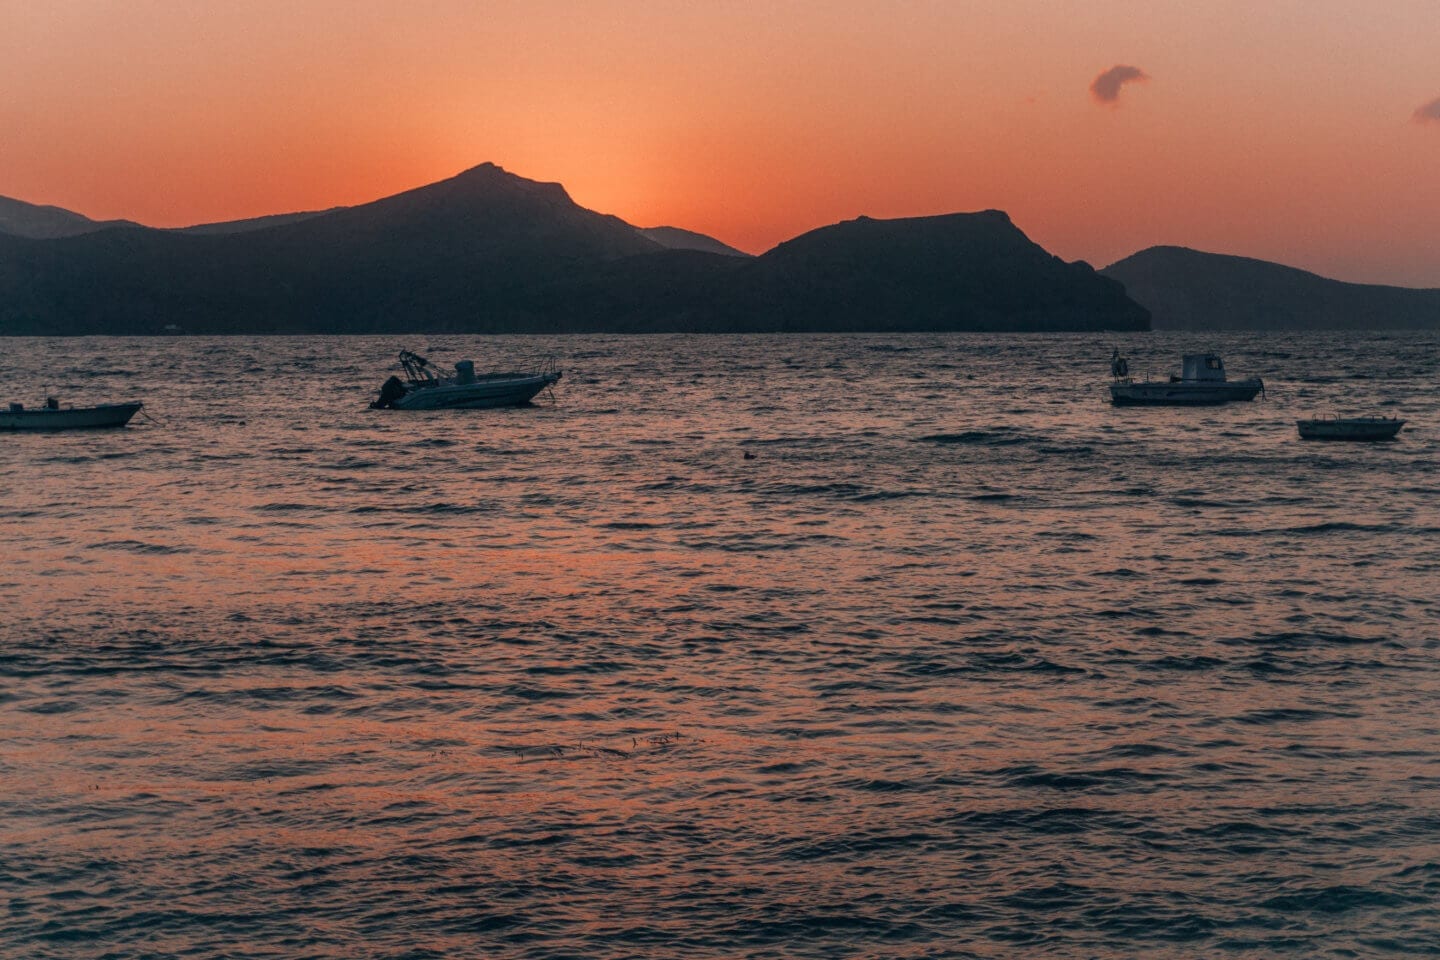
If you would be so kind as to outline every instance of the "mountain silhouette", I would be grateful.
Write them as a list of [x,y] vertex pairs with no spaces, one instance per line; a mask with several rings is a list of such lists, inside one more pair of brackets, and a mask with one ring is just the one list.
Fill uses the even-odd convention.
[[336,207],[320,211],[307,211],[278,214],[228,221],[205,223],[169,229],[174,232],[196,235],[217,235],[247,232],[297,222],[330,213],[343,208]]
[[781,329],[808,329],[821,325],[846,330],[1037,330],[1148,329],[1148,315],[1128,298],[1121,284],[1100,276],[1084,262],[1067,263],[1034,243],[999,210],[886,220],[863,217],[814,230],[782,244],[745,266],[730,309],[741,308],[763,326]]
[[577,206],[560,184],[536,182],[486,163],[446,180],[358,206],[217,226],[242,229],[174,231],[125,225],[46,241],[0,234],[0,333],[154,333],[174,324],[189,332],[231,333],[350,332],[522,332],[708,330],[989,330],[1146,329],[1147,317],[1115,281],[1099,276],[1084,263],[1065,263],[1042,250],[997,211],[903,220],[856,220],[810,232],[755,259],[702,249],[673,249],[678,233],[665,232],[660,243],[623,220]]
[[636,228],[641,235],[668,249],[687,250],[695,250],[737,257],[749,257],[750,255],[713,238],[703,234],[671,226],[660,226],[648,228]]
[[1342,282],[1283,265],[1256,259],[1203,252],[1176,246],[1158,246],[1145,249],[1100,271],[1122,282],[1132,298],[1149,309],[1156,329],[1198,330],[1337,329],[1440,329],[1440,289],[1416,289]]
[[32,204],[0,196],[0,234],[33,239],[52,239],[79,235],[118,226],[139,226],[128,220],[96,221],[77,213],[54,206]]

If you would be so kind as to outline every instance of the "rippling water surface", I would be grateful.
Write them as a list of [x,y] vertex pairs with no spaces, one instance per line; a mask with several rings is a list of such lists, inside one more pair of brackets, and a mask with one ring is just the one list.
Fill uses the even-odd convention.
[[[7,340],[0,367],[10,401],[144,399],[150,415],[120,432],[0,437],[0,953],[7,957],[1333,957],[1440,954],[1440,441],[1440,340],[1395,336],[1233,336],[1219,342],[1162,334],[1137,337],[232,338]],[[414,413],[365,409],[401,346],[447,361],[557,351],[566,373],[553,401],[519,410]],[[1220,348],[1234,376],[1263,375],[1269,399],[1213,409],[1111,409],[1103,388],[1111,344],[1159,374],[1187,348]],[[1412,426],[1392,445],[1300,443],[1294,417],[1337,410],[1407,416]]]

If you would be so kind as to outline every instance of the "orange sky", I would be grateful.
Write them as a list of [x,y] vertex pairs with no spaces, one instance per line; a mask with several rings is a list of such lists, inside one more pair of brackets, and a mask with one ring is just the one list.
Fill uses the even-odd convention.
[[[104,218],[125,217],[160,227],[362,202],[449,176],[488,159],[526,177],[563,182],[579,203],[643,225],[666,223],[697,229],[756,253],[804,230],[860,214],[882,217],[1000,208],[1053,253],[1102,265],[1153,243],[1173,243],[1276,260],[1344,279],[1440,287],[1440,121],[1415,122],[1416,109],[1440,97],[1440,9],[1433,0],[1246,0],[990,0],[665,0],[546,2],[323,0],[0,0],[0,194]],[[1151,77],[1124,86],[1114,104],[1097,103],[1088,89],[1098,73],[1123,63]]]

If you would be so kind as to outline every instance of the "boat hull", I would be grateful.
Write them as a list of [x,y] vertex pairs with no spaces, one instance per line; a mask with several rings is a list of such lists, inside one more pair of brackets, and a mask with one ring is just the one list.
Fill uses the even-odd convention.
[[51,431],[81,429],[102,429],[124,427],[142,406],[140,402],[117,404],[107,404],[84,408],[15,410],[0,410],[0,430],[17,431]]
[[1394,440],[1406,421],[1388,418],[1351,418],[1343,419],[1296,420],[1299,437],[1304,440],[1372,442]]
[[396,409],[410,410],[475,409],[520,406],[528,403],[543,390],[558,381],[559,373],[545,373],[530,375],[490,375],[477,378],[475,382],[466,384],[444,384],[428,387],[415,387],[391,404]]
[[1216,382],[1154,381],[1113,383],[1110,387],[1113,405],[1162,405],[1185,406],[1215,405],[1237,401],[1251,401],[1262,391],[1263,383],[1257,379],[1240,381]]

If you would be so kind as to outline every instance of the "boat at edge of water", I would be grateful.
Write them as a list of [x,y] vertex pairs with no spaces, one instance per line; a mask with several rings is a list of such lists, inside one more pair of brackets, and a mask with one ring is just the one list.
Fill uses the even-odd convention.
[[1407,420],[1388,417],[1346,417],[1332,416],[1297,420],[1296,424],[1301,440],[1358,441],[1383,441],[1395,439]]
[[1112,354],[1111,369],[1114,381],[1110,386],[1112,405],[1213,405],[1236,401],[1249,401],[1265,391],[1263,381],[1259,377],[1235,381],[1227,380],[1223,361],[1218,355],[1211,353],[1183,355],[1181,374],[1164,380],[1135,380],[1128,375],[1128,361],[1116,351]]
[[47,431],[81,429],[123,428],[144,405],[140,402],[102,404],[89,407],[61,407],[54,398],[47,398],[45,405],[39,408],[27,409],[21,403],[10,403],[7,409],[0,410],[0,430],[16,431],[21,430]]
[[559,381],[563,374],[556,366],[553,358],[547,358],[532,372],[494,372],[475,374],[473,361],[465,360],[456,362],[454,376],[441,374],[426,358],[409,351],[401,351],[398,359],[406,377],[392,376],[383,384],[378,398],[369,405],[373,409],[426,410],[449,409],[478,409],[525,405],[541,392]]

